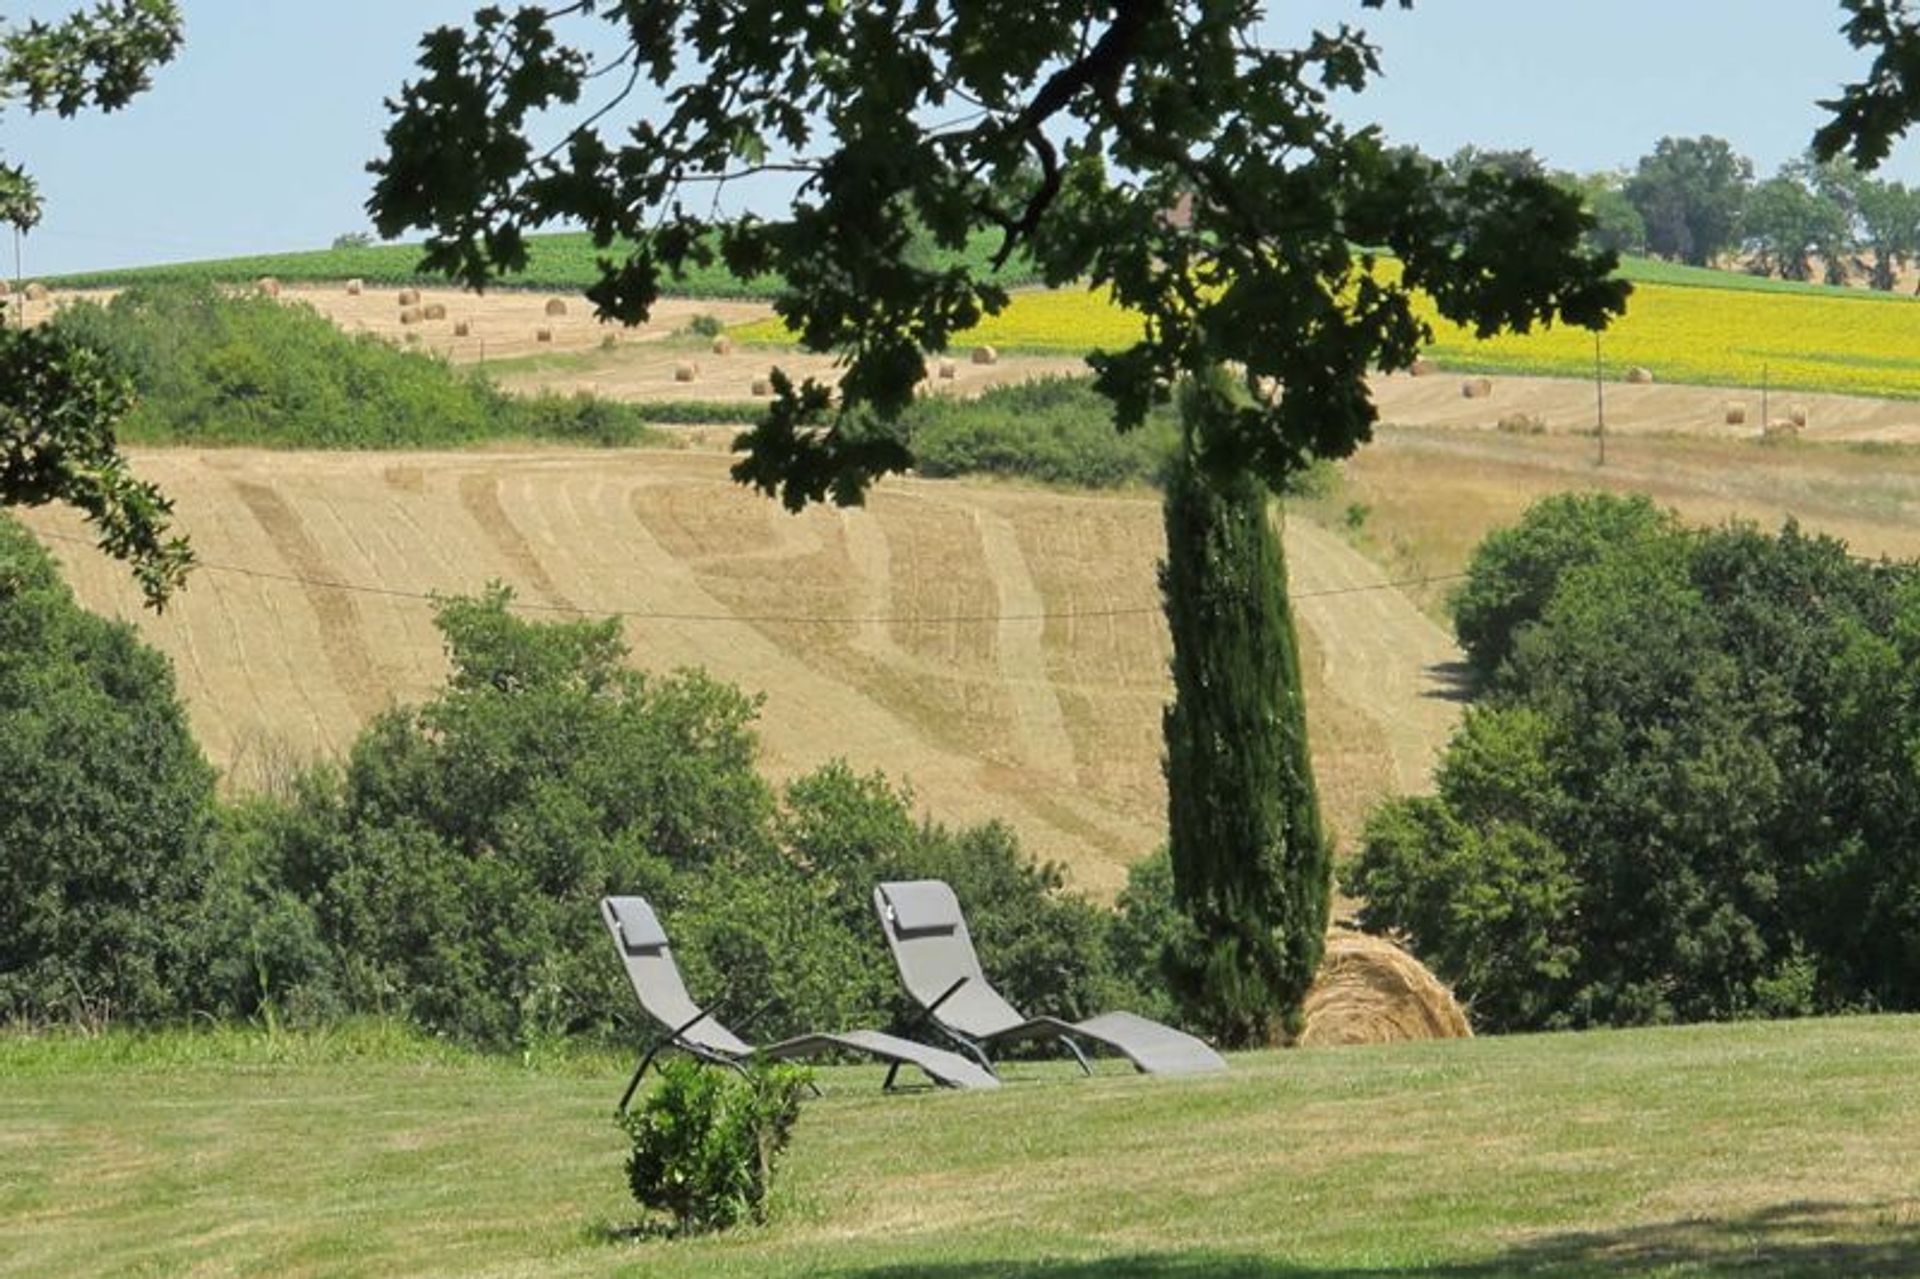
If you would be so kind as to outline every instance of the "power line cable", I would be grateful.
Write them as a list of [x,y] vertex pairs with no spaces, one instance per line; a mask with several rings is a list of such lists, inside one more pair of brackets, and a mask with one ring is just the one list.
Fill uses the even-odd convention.
[[[983,624],[1010,621],[1063,621],[1157,614],[1163,610],[1159,604],[1098,609],[1015,613],[963,613],[928,615],[880,614],[819,615],[673,612],[542,603],[515,599],[509,607],[521,611],[667,622],[823,625],[874,624],[903,625]],[[369,596],[433,602],[446,597],[437,593],[327,579],[201,559],[194,564],[200,570]],[[1455,572],[1288,594],[1291,600],[1326,598],[1442,582],[1463,578],[1467,574]],[[57,541],[93,546],[89,538],[44,531],[38,536]]]

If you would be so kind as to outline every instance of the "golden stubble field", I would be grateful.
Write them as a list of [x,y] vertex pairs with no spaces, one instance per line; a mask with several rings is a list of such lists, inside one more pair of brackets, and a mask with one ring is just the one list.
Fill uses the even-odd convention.
[[[173,659],[200,740],[234,791],[272,785],[301,762],[341,752],[382,707],[431,697],[446,673],[428,596],[508,582],[534,615],[622,613],[636,665],[660,671],[693,664],[766,697],[760,725],[767,774],[785,779],[837,756],[911,782],[924,809],[943,821],[1007,820],[1034,855],[1066,863],[1077,886],[1107,896],[1164,836],[1159,721],[1171,685],[1154,571],[1162,549],[1158,501],[1150,495],[1070,495],[1004,485],[895,479],[880,486],[866,509],[792,514],[730,482],[712,429],[686,432],[689,450],[609,452],[537,448],[429,454],[142,450],[136,467],[172,493],[205,567],[164,617],[142,611],[123,571],[94,555],[76,518],[58,511],[30,511],[88,607],[131,619]],[[1466,400],[1447,376],[1382,379],[1376,388],[1388,427],[1347,465],[1340,493],[1295,512],[1286,531],[1318,777],[1331,826],[1348,846],[1379,796],[1421,790],[1460,713],[1457,654],[1440,624],[1445,591],[1478,538],[1548,492],[1590,487],[1649,492],[1694,520],[1799,518],[1871,553],[1920,554],[1920,455],[1884,446],[1920,436],[1920,404],[1809,396],[1810,426],[1799,444],[1762,446],[1716,420],[1729,391],[1663,386],[1608,386],[1609,465],[1595,467],[1590,384],[1498,377],[1491,400]],[[725,357],[728,376],[674,387],[670,367],[691,345],[676,327],[723,304],[681,303],[654,326],[602,350],[603,331],[576,305],[555,321],[554,361],[510,364],[518,386],[593,389],[625,398],[734,398],[751,354]],[[397,303],[385,293],[289,289],[350,328],[397,335]],[[503,336],[541,321],[538,294],[465,299]],[[958,390],[1067,367],[1014,357],[988,369],[962,364]],[[1519,410],[1544,417],[1549,434],[1517,437],[1493,430],[1499,414]]]
[[[731,482],[721,454],[665,450],[611,452],[540,450],[410,454],[142,450],[135,467],[172,495],[204,565],[163,616],[143,612],[123,569],[93,553],[76,518],[54,509],[29,513],[88,607],[130,619],[172,659],[200,741],[236,790],[274,784],[291,764],[343,751],[372,714],[433,695],[446,671],[428,597],[506,581],[535,615],[622,613],[635,663],[653,671],[696,665],[766,697],[759,725],[767,773],[786,778],[836,757],[910,781],[925,809],[948,822],[1006,819],[1034,855],[1065,862],[1077,886],[1107,896],[1164,836],[1159,721],[1168,692],[1168,645],[1154,577],[1162,539],[1157,500],[1138,496],[1074,496],[992,485],[906,480],[885,483],[863,510],[814,509],[797,516]],[[1379,569],[1329,534],[1301,523],[1290,530],[1330,807],[1345,830],[1382,789],[1418,786],[1458,707],[1445,696],[1446,636],[1396,592],[1351,589],[1379,581]]]

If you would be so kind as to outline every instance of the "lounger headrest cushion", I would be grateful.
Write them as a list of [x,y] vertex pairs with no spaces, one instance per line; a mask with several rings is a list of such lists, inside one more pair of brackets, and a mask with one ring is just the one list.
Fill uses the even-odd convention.
[[937,879],[883,884],[880,889],[891,910],[891,921],[896,935],[904,938],[953,932],[961,924],[961,914],[956,896],[947,884]]
[[645,899],[637,897],[610,897],[606,901],[618,927],[622,942],[629,951],[656,950],[667,946],[667,938],[651,906]]

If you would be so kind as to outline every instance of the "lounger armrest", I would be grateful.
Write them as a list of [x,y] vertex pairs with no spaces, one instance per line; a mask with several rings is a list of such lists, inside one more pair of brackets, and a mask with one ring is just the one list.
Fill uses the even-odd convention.
[[947,1000],[958,992],[972,978],[964,975],[957,979],[941,994],[925,1007],[925,1012],[929,1015],[934,1014]]
[[678,1026],[673,1028],[670,1033],[671,1040],[676,1042],[680,1040],[684,1033],[702,1021],[709,1019],[712,1015],[712,1010],[703,1008],[694,1016]]

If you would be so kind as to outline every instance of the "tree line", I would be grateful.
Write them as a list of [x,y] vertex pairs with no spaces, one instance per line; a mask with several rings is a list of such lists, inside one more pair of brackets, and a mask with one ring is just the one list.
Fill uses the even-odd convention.
[[1622,254],[1648,255],[1696,266],[1734,265],[1756,274],[1839,285],[1861,282],[1876,290],[1893,291],[1902,269],[1920,259],[1920,191],[1857,168],[1845,158],[1822,160],[1811,151],[1782,165],[1772,177],[1757,180],[1754,163],[1721,137],[1666,137],[1628,168],[1584,174],[1551,169],[1529,149],[1507,150],[1462,147],[1444,162],[1457,175],[1484,169],[1548,180],[1580,197],[1594,224],[1587,234],[1590,244]]

